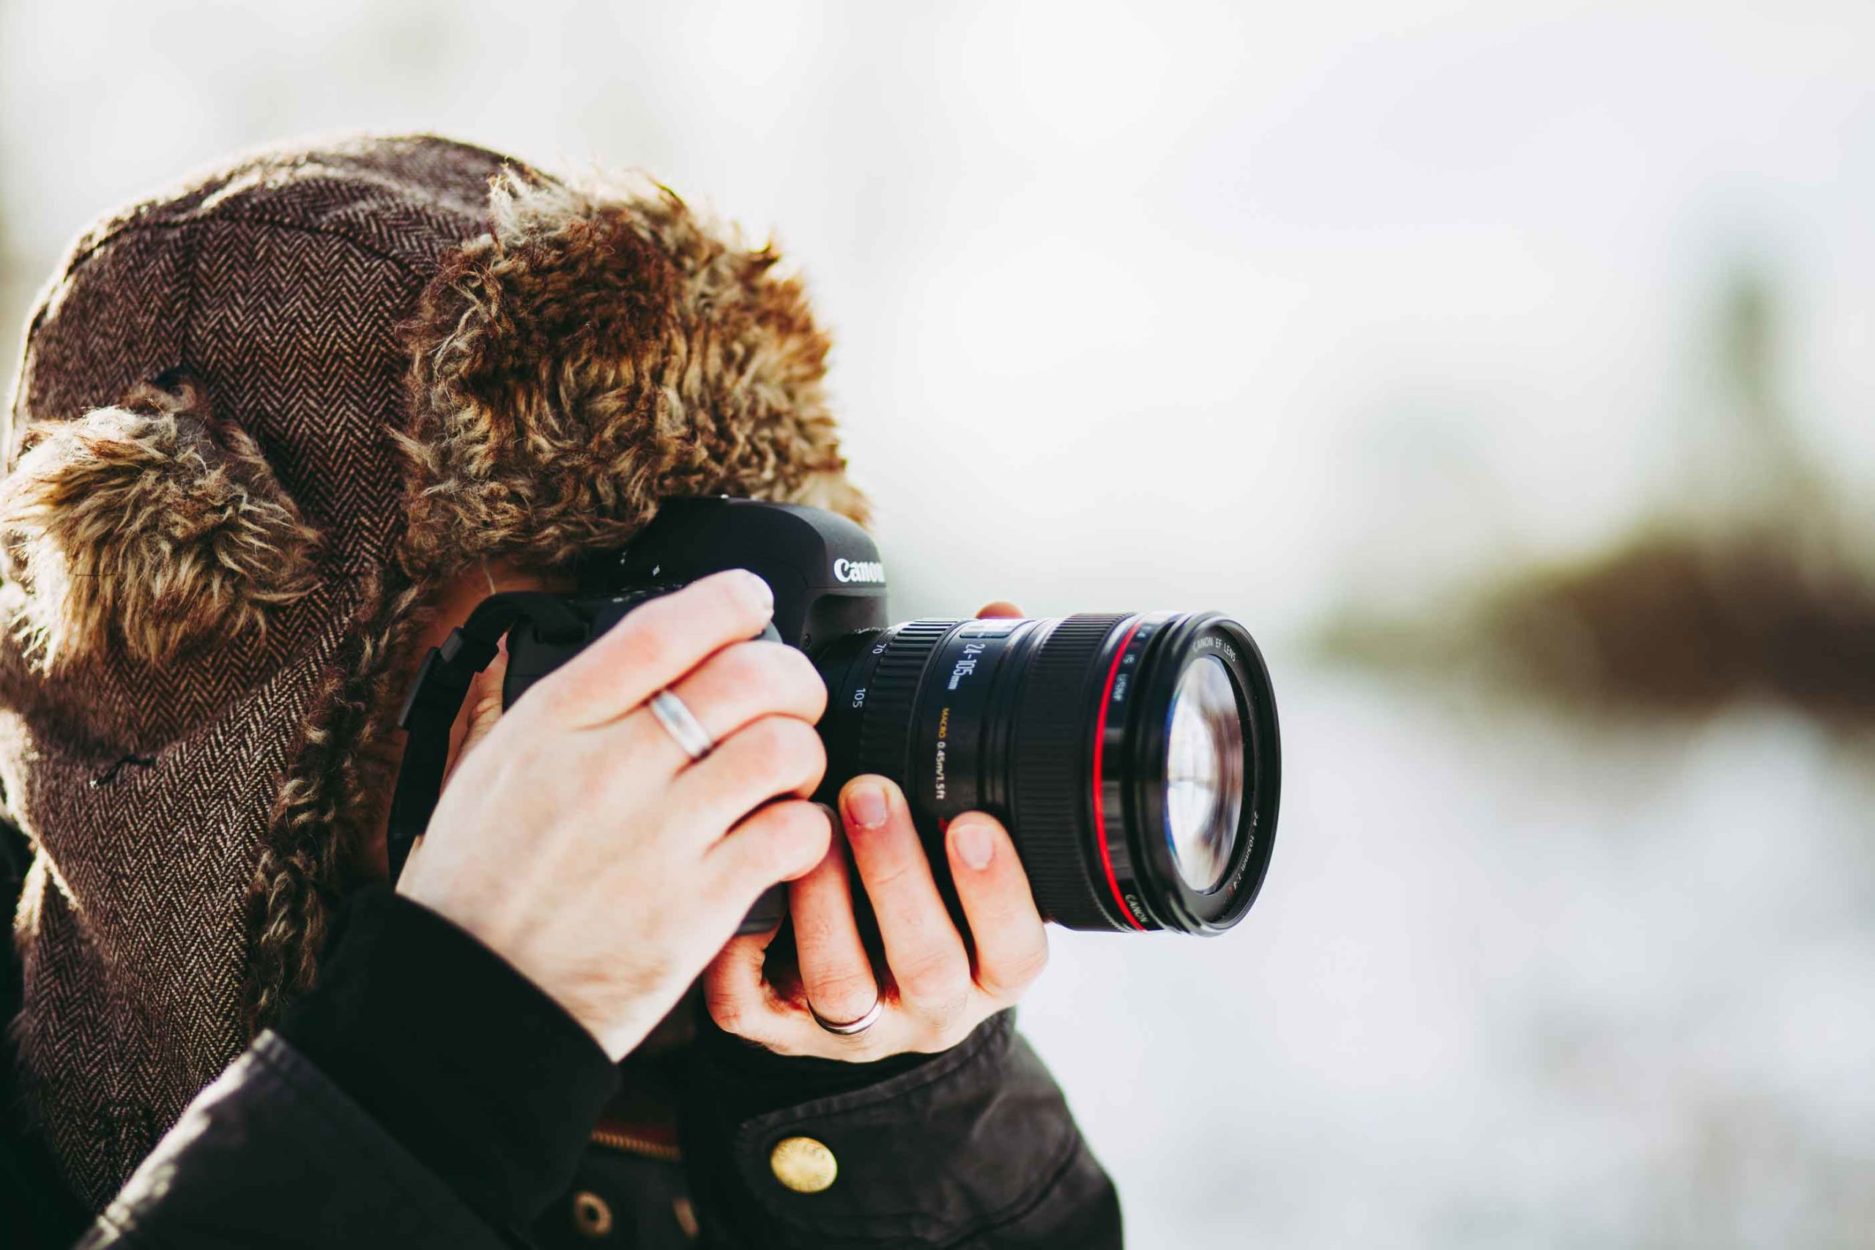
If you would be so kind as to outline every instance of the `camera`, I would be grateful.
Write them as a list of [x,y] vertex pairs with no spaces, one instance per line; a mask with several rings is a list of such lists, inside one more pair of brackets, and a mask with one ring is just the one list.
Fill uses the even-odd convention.
[[[574,594],[514,593],[493,596],[425,659],[399,721],[409,734],[390,821],[393,875],[434,808],[452,723],[473,675],[489,663],[504,632],[509,637],[504,707],[641,604],[718,570],[744,567],[774,590],[775,612],[766,633],[807,653],[827,685],[830,701],[819,725],[829,764],[816,798],[830,804],[848,778],[882,773],[900,784],[946,897],[952,896],[941,842],[948,820],[967,810],[985,810],[1005,822],[1044,917],[1082,930],[1218,933],[1240,921],[1254,901],[1269,867],[1280,790],[1280,747],[1274,693],[1258,647],[1242,624],[1218,612],[1084,613],[1049,619],[889,619],[885,567],[871,538],[850,519],[821,509],[725,496],[668,499],[628,546],[583,560]],[[744,932],[764,929],[780,915],[781,893],[772,890],[744,922]]]

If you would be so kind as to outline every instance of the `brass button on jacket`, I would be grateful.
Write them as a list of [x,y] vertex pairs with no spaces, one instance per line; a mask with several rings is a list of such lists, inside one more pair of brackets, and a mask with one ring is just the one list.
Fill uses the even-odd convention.
[[594,1239],[604,1238],[611,1233],[614,1223],[614,1218],[610,1205],[600,1196],[590,1191],[581,1190],[573,1196],[574,1225],[583,1236]]
[[834,1183],[838,1170],[837,1161],[832,1151],[821,1141],[805,1136],[793,1136],[782,1139],[774,1146],[770,1156],[771,1168],[778,1182],[794,1192],[808,1194],[824,1191]]

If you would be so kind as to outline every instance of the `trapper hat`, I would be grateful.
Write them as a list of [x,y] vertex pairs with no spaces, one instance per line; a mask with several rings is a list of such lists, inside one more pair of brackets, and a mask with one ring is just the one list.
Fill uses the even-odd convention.
[[721,492],[831,507],[866,523],[867,501],[849,482],[822,388],[828,341],[771,246],[749,247],[649,179],[602,185],[562,181],[488,150],[429,136],[363,137],[251,153],[106,217],[79,237],[32,313],[11,401],[0,506],[0,776],[7,813],[36,849],[15,925],[26,1002],[16,1030],[28,1099],[69,1182],[101,1206],[193,1097],[312,978],[329,915],[346,890],[384,870],[373,823],[394,780],[386,747],[433,590],[488,557],[554,566],[630,538],[668,495]]

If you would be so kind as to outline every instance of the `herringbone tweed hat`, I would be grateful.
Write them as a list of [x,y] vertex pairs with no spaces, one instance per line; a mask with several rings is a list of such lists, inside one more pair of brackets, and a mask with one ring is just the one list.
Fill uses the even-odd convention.
[[574,186],[472,145],[419,136],[359,138],[252,153],[104,218],[79,238],[31,316],[12,399],[0,507],[0,780],[8,813],[37,851],[15,926],[26,1000],[16,1029],[28,1098],[69,1181],[96,1206],[105,1201],[202,1087],[312,978],[328,915],[346,890],[385,871],[377,830],[391,782],[385,749],[433,588],[491,556],[553,566],[630,537],[666,495],[719,491],[833,507],[865,521],[866,501],[848,482],[821,388],[828,342],[771,247],[749,248],[652,182]]

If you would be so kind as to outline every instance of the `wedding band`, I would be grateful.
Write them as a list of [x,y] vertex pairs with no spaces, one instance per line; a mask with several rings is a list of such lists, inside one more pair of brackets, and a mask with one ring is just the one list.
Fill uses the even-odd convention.
[[843,1023],[830,1021],[821,1016],[809,1000],[808,1010],[819,1027],[832,1034],[843,1036],[853,1036],[865,1032],[880,1018],[883,1008],[882,999],[876,999],[871,1008],[860,1017],[852,1021]]
[[656,692],[647,703],[652,714],[692,761],[700,760],[710,753],[717,744],[683,701],[666,687]]

